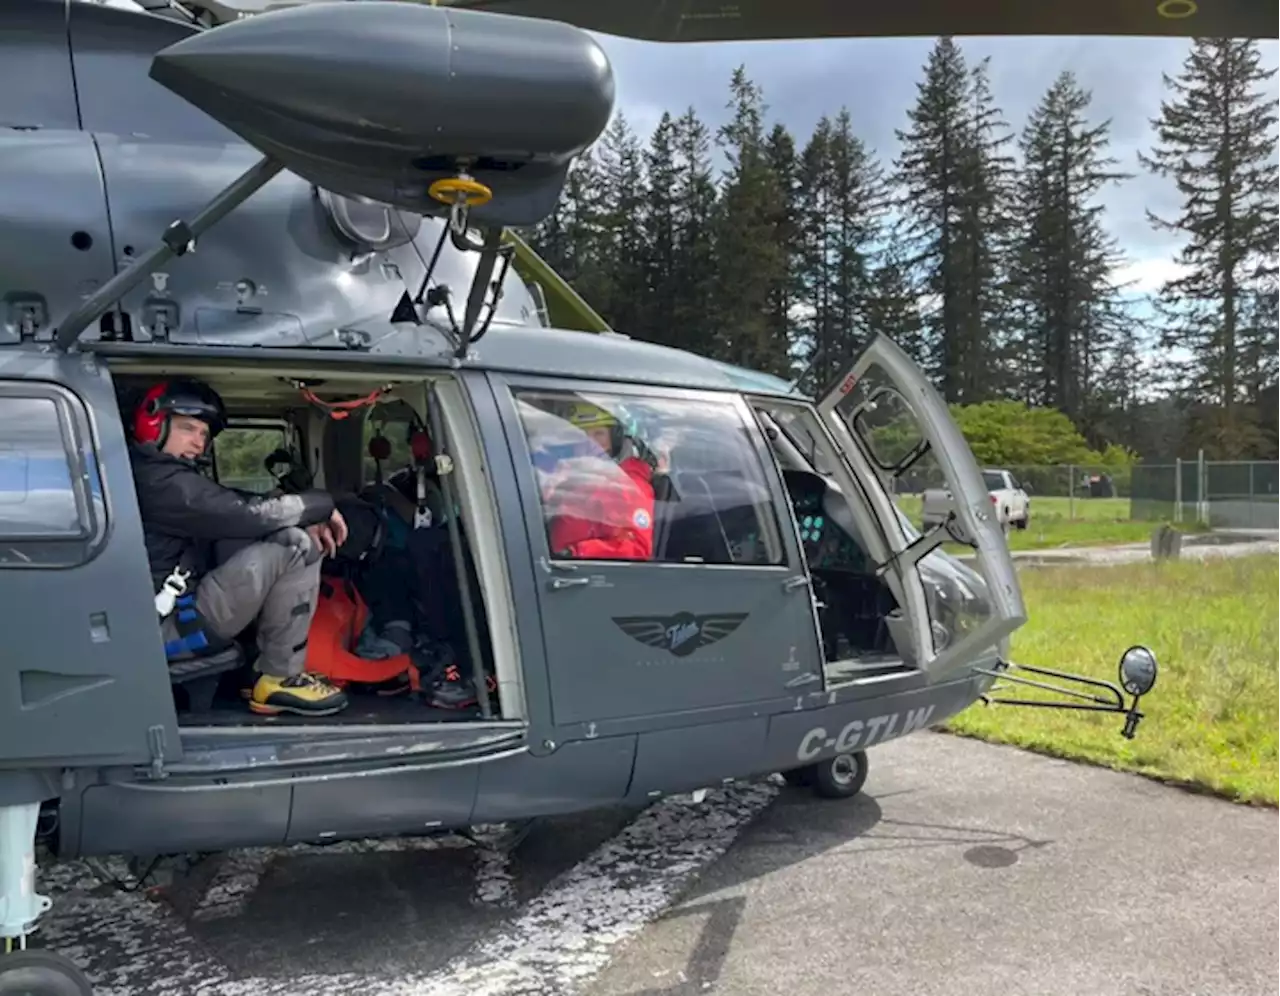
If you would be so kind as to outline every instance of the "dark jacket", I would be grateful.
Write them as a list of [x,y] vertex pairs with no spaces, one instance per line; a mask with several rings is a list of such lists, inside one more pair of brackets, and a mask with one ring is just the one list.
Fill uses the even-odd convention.
[[176,565],[192,572],[188,585],[229,555],[229,549],[259,540],[288,527],[306,527],[328,520],[335,506],[332,498],[326,491],[316,490],[270,498],[248,496],[210,480],[191,462],[162,453],[154,444],[134,444],[129,451],[153,581],[157,591]]

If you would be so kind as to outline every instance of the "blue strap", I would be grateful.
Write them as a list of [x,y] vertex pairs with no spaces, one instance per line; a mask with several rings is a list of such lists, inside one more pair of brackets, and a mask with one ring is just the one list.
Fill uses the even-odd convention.
[[202,630],[165,643],[165,652],[167,659],[186,653],[194,653],[205,649],[210,645],[207,636]]
[[175,601],[175,618],[179,634],[175,639],[166,642],[165,647],[166,658],[172,658],[186,654],[197,653],[206,649],[211,645],[203,626],[203,619],[196,605],[193,594],[187,593],[177,597]]

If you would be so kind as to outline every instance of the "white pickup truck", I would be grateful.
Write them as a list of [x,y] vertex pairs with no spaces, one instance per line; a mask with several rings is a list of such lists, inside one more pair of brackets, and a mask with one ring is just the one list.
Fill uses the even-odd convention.
[[[1020,529],[1027,528],[1030,516],[1029,497],[1023,487],[1009,471],[998,469],[983,469],[982,475],[1000,525],[1006,532],[1011,526]],[[943,522],[951,511],[952,495],[949,489],[936,488],[925,490],[922,497],[922,528],[928,529]]]

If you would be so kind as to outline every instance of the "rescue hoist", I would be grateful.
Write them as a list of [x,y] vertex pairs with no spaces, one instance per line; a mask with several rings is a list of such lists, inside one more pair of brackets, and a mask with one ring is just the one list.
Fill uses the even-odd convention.
[[[429,307],[444,306],[456,344],[455,356],[465,357],[470,346],[487,332],[502,296],[502,287],[515,253],[515,247],[503,242],[502,226],[485,226],[478,241],[470,236],[470,211],[489,203],[494,195],[489,187],[461,171],[456,176],[437,179],[428,186],[428,195],[450,208],[448,218],[412,303]],[[428,287],[447,238],[459,252],[476,252],[480,258],[469,290],[461,326],[457,320],[449,288],[442,284]],[[494,270],[500,259],[502,263],[495,278]],[[487,306],[487,311],[481,325],[481,314]]]

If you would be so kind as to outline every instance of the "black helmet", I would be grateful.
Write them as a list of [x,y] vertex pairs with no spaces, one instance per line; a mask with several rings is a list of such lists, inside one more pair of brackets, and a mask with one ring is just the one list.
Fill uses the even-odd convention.
[[159,446],[163,446],[171,416],[176,414],[200,419],[208,425],[211,439],[215,437],[226,427],[227,417],[225,406],[220,396],[207,385],[200,381],[185,377],[158,383],[147,391],[134,413],[133,435],[140,442],[152,442]]

